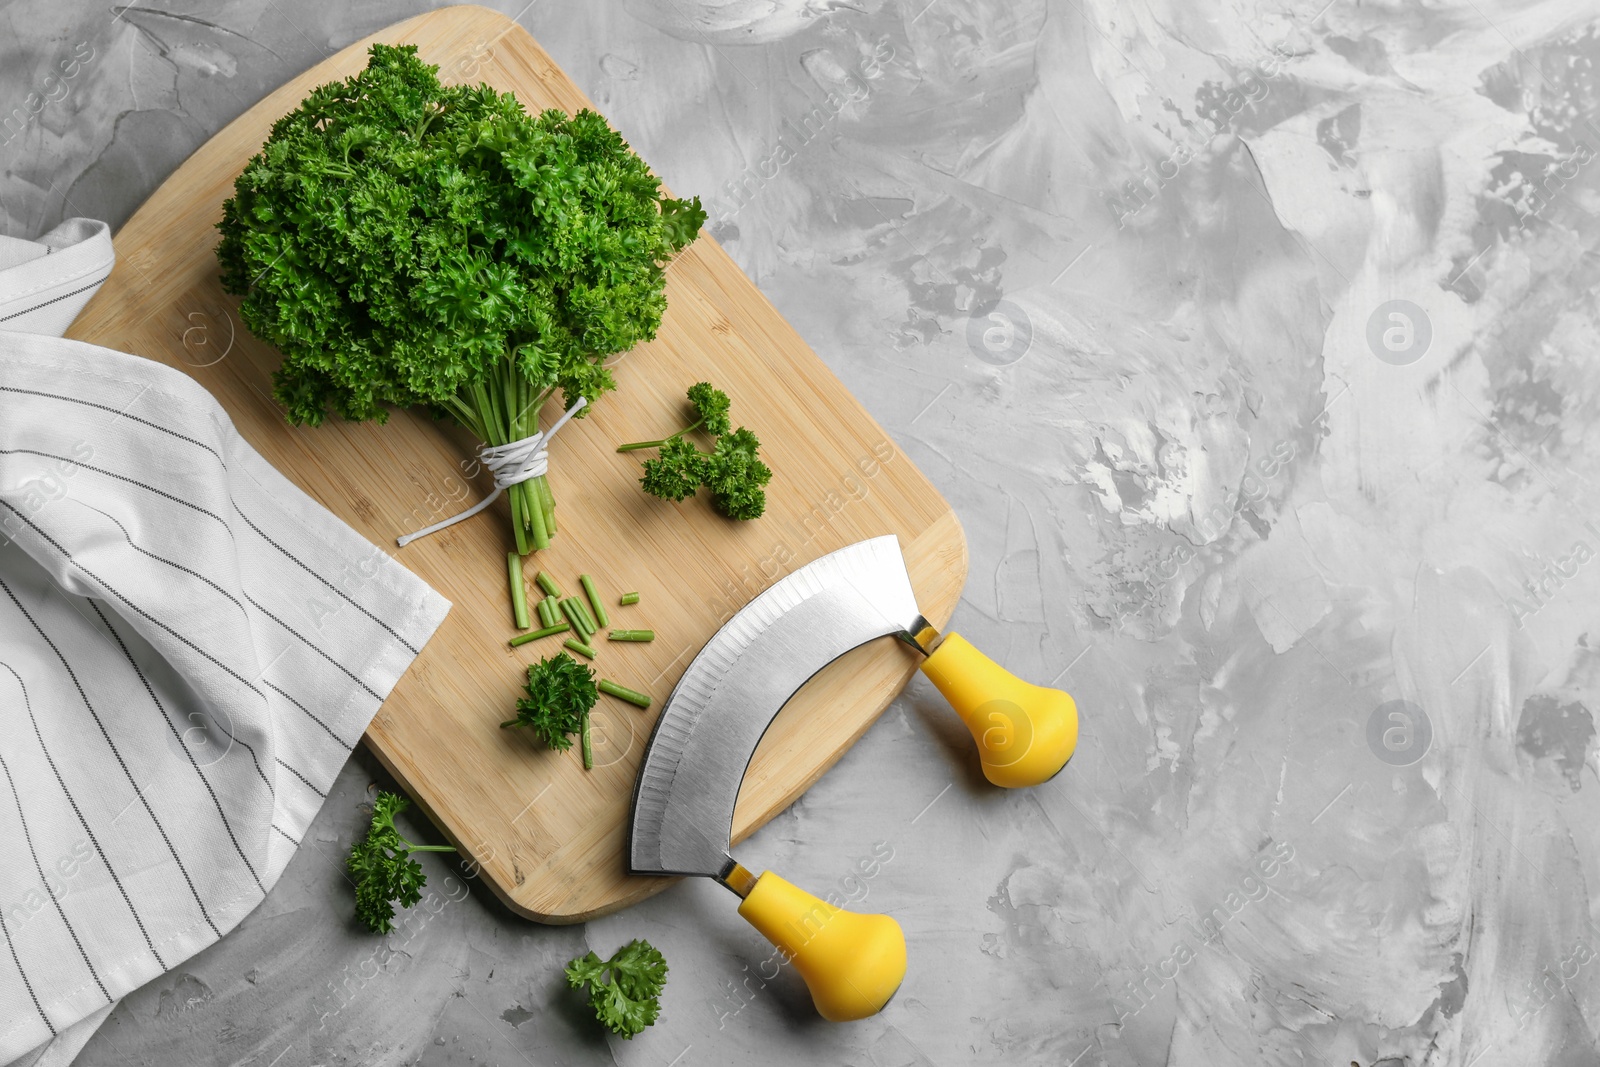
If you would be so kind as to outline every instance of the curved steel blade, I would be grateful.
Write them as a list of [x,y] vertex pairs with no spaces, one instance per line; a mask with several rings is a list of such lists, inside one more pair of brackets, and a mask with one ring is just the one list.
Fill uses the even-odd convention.
[[811,676],[844,653],[875,638],[911,631],[920,616],[897,537],[890,535],[859,542],[813,561],[762,592],[723,626],[693,660],[671,694],[657,722],[635,785],[630,836],[630,867],[635,874],[685,874],[718,876],[728,863],[734,807],[744,773],[762,735],[783,705]]

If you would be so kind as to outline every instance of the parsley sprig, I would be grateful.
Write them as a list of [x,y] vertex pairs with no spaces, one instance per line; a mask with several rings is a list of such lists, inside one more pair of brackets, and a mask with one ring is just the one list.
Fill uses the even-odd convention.
[[660,995],[664,989],[668,967],[662,954],[646,940],[634,939],[603,962],[593,951],[569,962],[564,973],[573,989],[588,987],[590,1003],[599,1021],[620,1036],[630,1039],[655,1022],[660,1012]]
[[[658,457],[644,461],[641,482],[644,492],[676,503],[695,495],[702,486],[711,489],[713,508],[729,518],[747,520],[763,515],[766,504],[765,486],[771,481],[772,471],[759,457],[759,441],[754,433],[743,427],[731,431],[729,396],[704,381],[691,386],[686,395],[697,417],[691,424],[664,439],[619,445],[618,452],[658,447]],[[702,451],[684,436],[697,429],[715,439],[711,452]]]
[[354,844],[347,861],[347,868],[356,885],[356,915],[373,933],[384,934],[392,932],[396,901],[404,909],[416,905],[427,880],[419,863],[409,857],[416,852],[454,852],[454,847],[417,845],[403,839],[394,823],[395,816],[409,806],[409,799],[396,794],[380,791],[376,796],[371,824],[365,836]]
[[[698,201],[666,198],[656,177],[602,117],[590,111],[530,115],[514,97],[480,86],[443,86],[413,46],[373,45],[366,70],[346,80],[323,85],[274,125],[270,138],[238,178],[219,225],[223,285],[242,298],[241,317],[252,333],[282,350],[283,362],[274,375],[275,392],[291,423],[319,425],[330,411],[346,419],[386,421],[389,407],[419,407],[451,415],[489,446],[517,440],[536,432],[538,412],[559,389],[565,408],[615,387],[604,359],[655,336],[665,307],[663,265],[694,239],[706,216]],[[544,548],[555,531],[554,502],[545,477],[515,485],[510,493],[516,549]]]

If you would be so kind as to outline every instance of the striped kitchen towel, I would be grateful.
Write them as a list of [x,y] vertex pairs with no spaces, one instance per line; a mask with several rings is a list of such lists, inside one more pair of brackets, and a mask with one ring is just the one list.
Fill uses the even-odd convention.
[[0,851],[0,1063],[67,1064],[120,997],[193,956],[236,926],[278,880],[369,720],[449,609],[442,597],[291,484],[240,438],[215,398],[187,376],[165,365],[58,337],[109,273],[114,255],[105,224],[73,219],[35,243],[0,237]]

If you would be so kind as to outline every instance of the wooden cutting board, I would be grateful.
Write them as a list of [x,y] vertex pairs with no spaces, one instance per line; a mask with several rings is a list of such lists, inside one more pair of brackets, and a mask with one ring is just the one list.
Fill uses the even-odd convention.
[[[610,608],[614,625],[656,630],[653,644],[600,644],[596,672],[654,696],[648,712],[604,696],[596,710],[596,768],[584,772],[578,753],[540,750],[523,734],[497,728],[512,712],[527,663],[560,648],[560,637],[513,649],[504,555],[512,545],[507,504],[398,550],[393,538],[457,512],[487,491],[488,479],[462,474],[475,443],[464,431],[403,411],[382,426],[331,421],[318,428],[293,428],[270,396],[277,351],[250,336],[218,283],[214,226],[237,175],[279,119],[315,86],[362,70],[370,42],[414,43],[447,81],[487,83],[515,93],[529,110],[594,106],[525,31],[497,11],[464,5],[421,15],[354,45],[275,91],[213,138],[169,178],[116,236],[116,271],[70,331],[75,338],[142,355],[185,370],[217,396],[247,440],[298,485],[454,602],[446,621],[385,703],[365,736],[370,747],[514,912],[545,923],[579,922],[644,898],[672,880],[628,876],[624,856],[632,783],[656,716],[687,662],[725,619],[775,579],[821,555],[870,535],[898,534],[925,614],[939,625],[954,611],[967,571],[965,537],[946,502],[716,243],[704,234],[668,269],[668,311],[657,339],[615,360],[619,388],[554,443],[550,476],[560,529],[550,548],[527,559],[528,578],[542,567],[573,593],[580,573],[591,573],[611,605],[624,590],[642,593],[638,606]],[[817,675],[780,713],[749,766],[735,815],[735,840],[743,838],[797,798],[859,737],[915,671],[914,653],[887,637],[855,651]],[[675,505],[645,496],[638,486],[640,456],[615,453],[617,443],[662,436],[679,426],[686,386],[704,378],[730,392],[735,422],[756,429],[774,476],[765,517],[739,524],[715,515],[704,498]],[[553,401],[541,424],[560,414]]]

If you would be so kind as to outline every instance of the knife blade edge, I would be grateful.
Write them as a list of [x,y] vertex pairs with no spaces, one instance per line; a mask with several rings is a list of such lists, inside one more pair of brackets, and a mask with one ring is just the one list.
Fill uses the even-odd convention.
[[[737,786],[760,739],[779,710],[809,677],[851,648],[879,636],[906,630],[917,617],[916,604],[897,537],[889,535],[854,544],[810,562],[759,594],[720,629],[685,669],[658,717],[635,783],[630,832],[630,867],[637,873],[715,874],[716,854],[725,857]],[[686,780],[711,780],[704,766],[685,776],[685,760],[726,739],[699,737],[709,713],[738,735],[739,745],[716,754],[732,778],[732,789],[718,788],[715,796],[676,796],[675,789]],[[822,661],[803,664],[784,662],[781,648],[761,648],[762,653],[778,656],[767,679],[742,661],[752,648],[784,630],[784,619],[791,619],[790,638]],[[718,703],[730,678],[736,678],[777,705],[744,711]],[[836,634],[794,629],[799,618],[831,609],[846,618]],[[677,848],[677,853],[694,854],[693,871],[674,868],[665,853],[669,825],[676,833],[679,847],[689,826],[694,848]],[[825,596],[808,611],[798,609]]]

